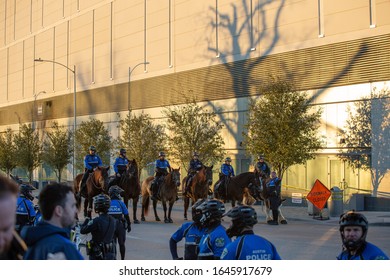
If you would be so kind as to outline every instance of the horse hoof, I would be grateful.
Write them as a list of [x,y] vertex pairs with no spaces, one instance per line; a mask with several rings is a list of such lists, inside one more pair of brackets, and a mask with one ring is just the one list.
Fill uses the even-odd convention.
[[142,216],[141,221],[146,221],[144,217],[143,218]]
[[187,217],[184,217],[184,220],[188,220]]
[[159,217],[156,217],[155,220],[157,221],[161,221]]
[[173,223],[173,220],[170,218],[168,219],[169,223]]
[[169,219],[164,219],[164,223],[169,223]]
[[280,223],[283,224],[288,224],[286,220],[281,220]]
[[[132,222],[135,224],[140,224],[140,221],[137,219],[136,219]],[[144,218],[144,220],[145,220],[145,219]]]

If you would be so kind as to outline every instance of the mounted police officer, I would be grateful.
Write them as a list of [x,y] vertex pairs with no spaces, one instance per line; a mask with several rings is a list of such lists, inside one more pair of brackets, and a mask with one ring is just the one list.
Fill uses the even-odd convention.
[[257,159],[258,161],[255,166],[256,170],[261,174],[264,174],[266,178],[269,178],[270,176],[270,169],[268,165],[264,160],[264,157],[260,155],[259,155]]
[[354,211],[350,211],[341,215],[339,222],[340,228],[339,228],[342,241],[343,245],[343,249],[337,258],[339,260],[389,260],[389,257],[379,248],[373,244],[366,241],[367,234],[368,228],[368,222],[366,218],[363,214]]
[[232,242],[226,233],[225,228],[221,224],[222,215],[223,215],[225,211],[225,207],[223,203],[218,200],[213,199],[211,200],[206,200],[200,205],[195,209],[201,211],[202,215],[200,222],[202,226],[206,228],[206,231],[199,243],[198,259],[203,260],[208,260],[219,259],[225,246]]
[[236,206],[224,215],[230,217],[232,222],[231,226],[226,231],[229,237],[237,237],[234,241],[226,246],[222,252],[221,259],[226,260],[279,260],[281,259],[274,245],[264,238],[254,234],[253,227],[257,222],[257,213],[251,206]]
[[123,174],[126,170],[127,166],[129,162],[126,156],[126,150],[122,148],[120,150],[119,156],[117,157],[113,166],[114,167],[115,175],[114,179],[110,181],[109,186],[110,187],[115,185],[119,185],[121,178]]
[[81,195],[85,193],[86,183],[87,180],[89,176],[94,170],[96,167],[104,165],[102,163],[102,162],[101,158],[96,154],[96,150],[95,146],[90,146],[89,149],[89,154],[87,154],[84,158],[84,162],[85,172],[82,179],[79,194]]
[[27,225],[33,225],[36,215],[35,207],[34,206],[33,202],[34,198],[32,194],[32,191],[36,189],[35,188],[29,185],[25,184],[21,184],[19,187],[20,192],[17,200],[16,217],[16,221],[15,228],[18,233],[20,233],[23,227]]
[[271,178],[267,184],[266,185],[266,192],[270,203],[270,207],[272,211],[273,220],[268,221],[267,223],[271,225],[278,225],[279,208],[281,201],[281,181],[277,176],[275,171],[271,171]]
[[92,233],[92,240],[88,242],[87,247],[90,260],[112,260],[116,259],[115,236],[115,232],[117,227],[116,223],[116,219],[109,215],[108,214],[108,210],[110,207],[111,200],[106,194],[100,194],[94,197],[94,206],[95,212],[99,214],[99,216],[93,219],[86,218],[80,229],[80,234],[85,234]]
[[169,163],[165,158],[165,153],[163,152],[159,152],[159,157],[160,158],[155,161],[155,178],[152,182],[151,187],[152,195],[151,200],[156,201],[158,200],[159,192],[161,184],[163,181],[165,177],[171,169],[171,167]]
[[226,157],[225,162],[225,163],[221,165],[221,175],[219,183],[215,186],[215,192],[218,193],[219,193],[220,186],[221,187],[222,187],[221,191],[227,190],[226,189],[229,181],[232,176],[235,176],[234,169],[231,165],[231,161],[232,161],[230,157]]
[[190,162],[185,186],[185,190],[183,195],[188,195],[186,194],[190,192],[190,188],[193,177],[196,175],[203,166],[203,164],[199,159],[199,155],[197,152],[193,152],[193,157]]
[[201,210],[196,208],[200,205],[206,200],[200,198],[192,207],[192,222],[186,222],[182,224],[179,228],[171,237],[169,242],[171,254],[173,260],[182,260],[183,258],[178,258],[177,247],[177,243],[180,242],[185,237],[185,241],[184,258],[186,260],[197,260],[197,248],[202,237],[205,233],[206,229],[201,225],[200,220],[203,214]]
[[124,203],[121,199],[121,195],[124,191],[123,189],[115,185],[110,187],[108,192],[111,199],[110,206],[108,210],[108,214],[115,218],[117,221],[117,226],[116,230],[115,237],[118,242],[121,258],[123,261],[125,257],[125,251],[126,229],[129,233],[131,230],[131,222],[129,217],[129,213]]

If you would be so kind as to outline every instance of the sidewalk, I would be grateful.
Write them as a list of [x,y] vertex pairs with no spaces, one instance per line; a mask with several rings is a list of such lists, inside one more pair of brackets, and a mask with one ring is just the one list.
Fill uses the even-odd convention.
[[[318,223],[328,223],[338,225],[339,217],[329,217],[329,219],[325,218],[321,220],[319,216],[309,215],[308,207],[290,206],[282,206],[281,210],[285,218],[289,221],[310,221]],[[390,226],[390,212],[370,211],[358,211],[366,217],[369,223],[369,226]],[[262,211],[258,211],[259,218],[263,217],[265,220],[265,216]],[[255,209],[262,209],[262,205],[255,205]],[[344,209],[345,212],[349,209]]]

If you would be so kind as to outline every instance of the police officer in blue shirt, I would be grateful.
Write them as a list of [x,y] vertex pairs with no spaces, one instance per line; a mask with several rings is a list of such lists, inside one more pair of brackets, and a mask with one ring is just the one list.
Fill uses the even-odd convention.
[[222,260],[279,260],[281,259],[274,245],[263,237],[254,234],[253,227],[257,222],[257,213],[251,206],[238,206],[233,208],[224,215],[230,217],[232,221],[231,225],[226,231],[229,237],[237,237],[234,241],[226,246],[223,251],[221,257]]
[[115,235],[117,242],[118,240],[120,254],[123,261],[125,258],[125,254],[126,248],[125,250],[126,230],[129,232],[131,231],[131,223],[128,210],[125,205],[121,198],[121,194],[123,194],[125,190],[115,185],[110,187],[108,192],[111,200],[110,206],[108,210],[108,214],[117,219],[117,226]]
[[203,163],[199,160],[199,154],[196,152],[193,153],[193,157],[191,160],[189,165],[187,177],[185,186],[185,190],[183,194],[184,195],[185,195],[190,192],[190,186],[193,178],[198,171],[203,167]]
[[21,184],[19,187],[20,193],[18,199],[17,197],[16,220],[15,228],[18,233],[20,233],[23,227],[27,225],[32,225],[34,222],[36,215],[35,207],[34,206],[33,202],[34,198],[32,194],[32,191],[36,189],[35,188],[29,185],[25,184]]
[[224,214],[225,210],[225,206],[221,201],[214,199],[210,200],[207,200],[196,208],[202,212],[202,216],[200,220],[202,226],[206,228],[206,231],[199,243],[198,260],[211,260],[220,259],[223,250],[231,241],[226,233],[225,229],[221,224],[222,215]]
[[230,157],[226,157],[225,162],[225,163],[221,165],[221,169],[220,180],[216,185],[214,190],[217,194],[219,192],[223,192],[226,187],[227,186],[229,181],[232,176],[235,176],[234,169],[231,165],[231,161],[232,161]]
[[379,248],[373,244],[366,241],[367,234],[368,228],[368,222],[366,218],[363,214],[354,211],[350,211],[341,215],[339,222],[340,228],[339,228],[342,241],[343,245],[343,249],[337,258],[339,260],[389,260],[389,257]]
[[186,222],[182,224],[179,228],[171,237],[169,242],[171,255],[173,260],[182,260],[183,257],[178,258],[177,247],[177,243],[181,241],[185,237],[185,241],[184,258],[186,260],[197,260],[197,248],[199,244],[200,240],[204,234],[206,229],[201,225],[200,220],[203,212],[196,208],[203,203],[205,199],[199,199],[192,207],[192,222]]
[[270,204],[270,208],[272,211],[273,220],[268,221],[267,223],[271,225],[278,225],[279,208],[281,201],[281,182],[280,178],[278,178],[275,171],[271,171],[271,178],[267,184],[266,185],[266,191]]
[[264,156],[259,155],[257,159],[258,159],[258,161],[255,166],[256,170],[260,173],[264,174],[266,178],[269,178],[270,176],[270,169],[268,165],[264,160]]
[[165,158],[165,153],[163,152],[159,152],[159,157],[160,158],[155,161],[155,178],[152,183],[151,186],[152,195],[151,200],[156,201],[160,198],[158,198],[160,186],[168,172],[171,168],[169,162]]
[[89,154],[84,157],[84,162],[85,172],[82,179],[79,193],[80,195],[84,195],[87,180],[89,175],[93,172],[96,167],[104,165],[102,163],[102,162],[101,158],[97,155],[96,154],[96,150],[95,146],[90,146],[89,149]]
[[127,166],[129,162],[126,156],[126,150],[122,148],[121,147],[119,155],[116,159],[113,166],[114,167],[115,175],[114,179],[109,183],[109,187],[116,185],[119,185],[119,183],[123,174],[126,170]]

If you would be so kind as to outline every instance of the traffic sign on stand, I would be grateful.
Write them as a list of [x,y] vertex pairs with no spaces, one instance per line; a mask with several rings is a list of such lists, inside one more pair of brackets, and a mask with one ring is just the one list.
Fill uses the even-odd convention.
[[321,211],[324,207],[331,194],[330,190],[322,183],[317,179],[314,184],[311,190],[308,194],[306,198],[315,206]]

